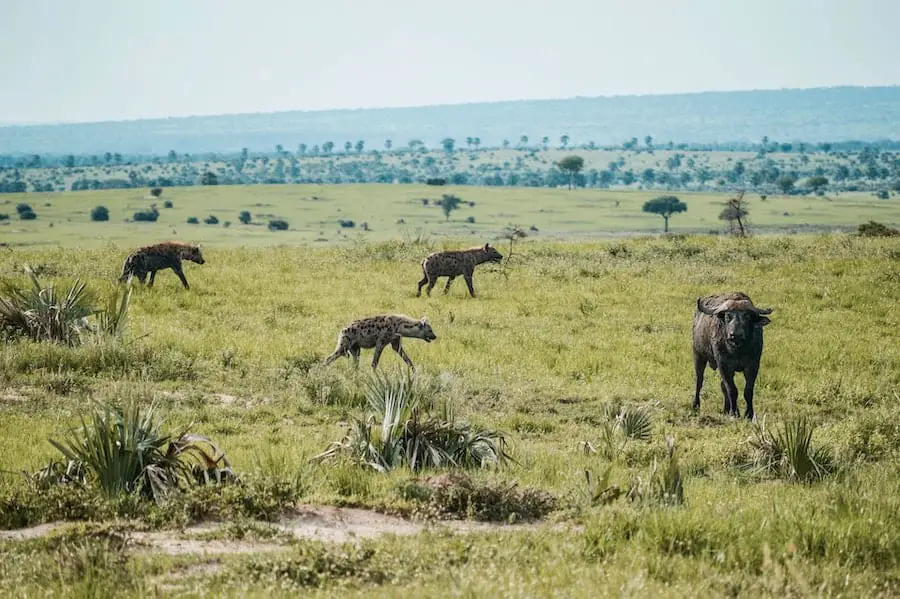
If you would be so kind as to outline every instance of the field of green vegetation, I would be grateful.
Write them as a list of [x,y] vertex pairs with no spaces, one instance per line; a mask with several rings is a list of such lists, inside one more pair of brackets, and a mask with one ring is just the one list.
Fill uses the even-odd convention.
[[[135,287],[120,335],[90,334],[72,345],[10,338],[0,350],[0,593],[32,596],[280,596],[300,592],[324,596],[838,596],[893,597],[900,592],[900,433],[900,337],[896,295],[900,282],[900,242],[842,233],[732,237],[695,234],[587,238],[596,233],[660,231],[663,219],[639,210],[649,193],[374,186],[271,186],[168,189],[154,201],[133,190],[10,196],[33,207],[39,218],[1,226],[0,276],[9,286],[28,288],[24,265],[63,292],[76,277],[102,298],[111,294],[125,254],[138,244],[170,238],[207,242],[204,265],[185,263],[189,292],[166,270],[151,289]],[[489,440],[472,448],[505,447],[511,459],[483,468],[374,469],[350,457],[310,460],[365,422],[372,393],[386,386],[371,374],[372,350],[364,350],[359,371],[346,358],[324,367],[340,329],[354,318],[385,312],[429,317],[437,341],[406,340],[404,347],[417,366],[412,393],[438,418]],[[139,493],[103,493],[97,476],[69,470],[54,444],[102,404],[154,410],[165,431],[205,434],[225,453],[239,481],[191,485],[156,501]],[[708,372],[699,415],[690,409],[693,390],[690,327],[697,296],[729,290],[747,291],[758,306],[773,308],[755,397],[756,423],[724,417],[717,375]],[[751,223],[761,229],[849,226],[868,220],[900,221],[894,203],[849,194],[833,198],[771,197],[751,200]],[[507,255],[511,246],[497,235],[510,222],[526,230],[507,261],[475,270],[475,300],[458,280],[448,295],[415,298],[421,259],[432,250],[493,242]],[[680,194],[689,211],[671,217],[673,231],[721,229],[722,195]],[[359,537],[335,537],[335,522],[308,517],[310,506],[343,506]],[[442,192],[476,202],[449,215],[420,202]],[[388,348],[378,369],[388,382],[404,381],[404,363]],[[122,222],[152,201],[161,206],[157,223]],[[87,215],[96,204],[110,208],[110,222],[91,223]],[[186,225],[187,216],[218,215],[220,225]],[[289,231],[268,231],[269,214],[290,221]],[[240,210],[250,210],[256,226],[237,223]],[[342,230],[337,219],[354,219],[356,228]]]
[[[0,222],[2,241],[9,245],[58,245],[62,247],[101,247],[110,244],[126,247],[169,239],[178,239],[222,246],[381,241],[431,236],[436,239],[459,238],[465,243],[497,238],[510,225],[519,226],[536,239],[568,239],[663,231],[663,218],[641,211],[645,201],[661,194],[656,192],[527,188],[516,189],[483,187],[368,184],[331,186],[304,185],[216,186],[165,189],[160,198],[154,198],[145,190],[132,189],[57,193],[10,194],[0,197],[0,212],[11,212],[12,218]],[[846,193],[836,196],[747,196],[752,230],[791,233],[815,230],[854,229],[870,219],[896,226],[900,223],[900,202],[880,199],[864,193]],[[687,204],[687,212],[672,216],[669,227],[675,232],[716,232],[727,227],[718,217],[730,195],[706,193],[678,193],[678,197]],[[457,195],[463,203],[447,217],[436,203],[445,194]],[[133,222],[134,213],[148,210],[155,204],[159,213],[157,222]],[[22,220],[16,216],[16,206],[26,202],[37,216],[36,220]],[[109,209],[109,221],[92,223],[91,212],[97,205]],[[270,231],[267,224],[276,218],[287,222],[288,230]],[[249,212],[250,224],[240,223],[240,212]],[[211,215],[219,222],[214,225],[204,223]],[[186,223],[193,216],[198,224]]]

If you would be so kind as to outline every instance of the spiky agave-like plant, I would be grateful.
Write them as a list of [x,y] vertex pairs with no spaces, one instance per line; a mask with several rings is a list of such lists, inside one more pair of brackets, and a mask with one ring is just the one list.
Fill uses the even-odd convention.
[[121,407],[102,404],[95,405],[87,417],[82,416],[80,424],[69,431],[62,441],[50,439],[50,443],[69,460],[82,466],[87,484],[97,484],[105,494],[136,493],[160,501],[177,488],[203,481],[219,481],[233,477],[230,464],[224,453],[207,437],[184,432],[176,436],[164,433],[153,406],[143,409],[134,402]]
[[64,293],[60,294],[54,285],[43,286],[34,271],[27,264],[24,269],[30,280],[31,286],[22,289],[4,280],[0,294],[0,329],[17,336],[23,336],[39,341],[54,341],[73,345],[80,342],[83,334],[91,329],[88,318],[97,312],[94,302],[94,297],[81,280],[76,279]]
[[510,459],[504,433],[490,429],[477,429],[468,424],[456,422],[449,404],[436,405],[433,390],[408,374],[402,377],[392,378],[377,374],[368,382],[366,392],[368,414],[362,418],[354,418],[347,433],[341,440],[333,442],[324,452],[314,457],[313,461],[322,461],[345,455],[353,461],[383,472],[405,465],[415,471],[433,467],[482,468],[502,463]]

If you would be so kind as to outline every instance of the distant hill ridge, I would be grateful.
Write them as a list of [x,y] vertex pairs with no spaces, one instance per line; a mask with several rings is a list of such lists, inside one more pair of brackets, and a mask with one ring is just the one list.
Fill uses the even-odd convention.
[[93,123],[14,126],[0,127],[0,154],[24,153],[93,154],[110,151],[133,154],[164,154],[171,150],[191,153],[271,150],[279,144],[292,153],[301,142],[311,147],[331,140],[339,150],[346,141],[364,140],[366,149],[382,149],[387,138],[398,148],[417,138],[434,149],[445,136],[456,139],[458,147],[465,146],[465,137],[479,137],[483,146],[499,146],[506,139],[515,147],[524,134],[530,145],[538,146],[545,135],[555,147],[561,135],[569,135],[571,145],[593,142],[599,145],[619,144],[631,138],[651,135],[656,144],[758,142],[763,135],[773,140],[811,142],[900,140],[900,86],[876,87],[849,87],[718,92],[666,95],[620,96],[550,100],[530,100],[399,108],[351,109],[186,117]]

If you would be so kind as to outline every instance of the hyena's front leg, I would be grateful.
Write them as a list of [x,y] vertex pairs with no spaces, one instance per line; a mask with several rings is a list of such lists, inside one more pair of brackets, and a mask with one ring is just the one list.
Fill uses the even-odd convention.
[[413,363],[401,345],[401,339],[398,338],[391,342],[391,346],[400,356],[406,363],[410,368],[415,369],[415,367]]
[[464,274],[464,279],[468,288],[471,297],[475,298],[475,292],[473,284],[473,272],[468,273]]
[[427,274],[424,274],[422,279],[418,282],[418,286],[417,290],[416,297],[420,297],[422,288],[424,286],[428,283],[428,278]]
[[189,286],[181,266],[173,266],[172,268],[175,273],[181,281],[185,289],[189,289]]
[[[148,288],[152,288],[155,281],[156,272],[155,270],[150,272],[149,279]],[[141,282],[143,283],[143,277]]]

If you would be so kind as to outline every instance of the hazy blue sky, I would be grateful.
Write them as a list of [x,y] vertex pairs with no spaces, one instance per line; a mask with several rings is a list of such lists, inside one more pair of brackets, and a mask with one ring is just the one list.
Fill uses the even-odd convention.
[[900,0],[449,0],[143,0],[0,0],[0,122],[94,121],[204,114],[417,105],[538,98],[843,85],[900,84]]

